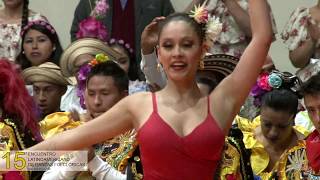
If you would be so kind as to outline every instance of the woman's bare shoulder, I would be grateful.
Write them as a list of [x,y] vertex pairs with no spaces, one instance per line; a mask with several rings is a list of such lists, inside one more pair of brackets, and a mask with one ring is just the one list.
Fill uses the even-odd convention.
[[137,93],[130,95],[125,98],[129,109],[132,109],[137,110],[149,105],[152,104],[152,97],[150,92],[140,92],[138,93]]
[[137,121],[138,122],[137,127],[140,127],[148,118],[149,117],[153,110],[152,99],[152,93],[148,92],[141,92],[143,93],[138,93],[131,95],[126,98],[127,100],[127,106],[129,110],[133,115]]

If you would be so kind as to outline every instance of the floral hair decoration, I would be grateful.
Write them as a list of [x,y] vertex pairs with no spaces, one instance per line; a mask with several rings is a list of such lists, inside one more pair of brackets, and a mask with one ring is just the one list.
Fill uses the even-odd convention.
[[189,16],[195,20],[198,24],[203,24],[205,29],[205,35],[204,40],[206,45],[210,48],[213,46],[214,42],[222,30],[222,23],[220,23],[219,18],[217,18],[213,16],[211,16],[207,8],[206,9],[206,4],[207,0],[200,6],[195,6],[194,10],[192,11],[191,12]]
[[80,99],[80,104],[83,109],[87,109],[86,108],[84,100],[84,92],[86,88],[87,78],[92,68],[98,64],[106,62],[110,60],[109,57],[103,54],[97,54],[94,59],[89,62],[89,63],[82,65],[77,75],[78,84],[77,89],[77,95]]
[[251,90],[250,94],[254,97],[254,105],[258,107],[262,106],[261,105],[261,101],[264,94],[271,91],[275,89],[285,88],[290,90],[300,97],[299,91],[301,83],[298,77],[295,76],[290,73],[285,72],[281,72],[277,70],[273,70],[271,73],[265,72],[261,74],[258,78],[256,83]]
[[123,40],[121,39],[117,40],[113,38],[111,38],[109,42],[109,45],[118,44],[125,48],[130,54],[134,54],[132,53],[134,52],[132,47],[131,47],[129,43],[127,43]]
[[52,35],[53,34],[56,34],[56,32],[54,28],[47,22],[43,20],[38,20],[34,21],[29,21],[28,24],[23,27],[20,34],[21,34],[22,37],[33,25],[40,25],[44,27],[50,31]]
[[107,29],[106,27],[99,19],[103,18],[106,14],[107,10],[109,6],[106,1],[107,0],[96,0],[96,4],[89,17],[85,19],[80,22],[78,28],[78,32],[76,33],[76,37],[77,39],[86,38],[96,38],[102,41],[106,42],[108,37]]

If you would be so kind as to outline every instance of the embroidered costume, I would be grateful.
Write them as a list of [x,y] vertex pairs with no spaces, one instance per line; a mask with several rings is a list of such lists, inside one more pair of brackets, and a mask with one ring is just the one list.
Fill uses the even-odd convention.
[[[270,160],[269,154],[267,152],[264,148],[263,144],[256,139],[255,134],[255,130],[260,124],[260,116],[257,116],[252,122],[246,119],[239,117],[236,118],[236,121],[239,127],[243,134],[243,142],[247,150],[251,152],[250,158],[250,162],[252,169],[254,175],[259,177],[264,180],[268,180],[268,179],[273,177],[278,168],[278,162],[275,166],[271,172],[265,172],[265,171],[269,164]],[[222,164],[223,169],[222,174],[225,178],[227,175],[233,175],[236,179],[239,178],[239,174],[240,160],[239,153],[230,153],[233,151],[227,149],[226,153],[231,155],[235,155],[235,156],[224,161],[227,165]],[[303,128],[298,126],[293,126],[294,129],[299,139],[301,140],[308,135],[308,131]],[[283,153],[281,157],[285,156],[296,148],[296,146],[289,149]],[[299,142],[297,146],[299,147]]]
[[320,136],[319,132],[315,130],[315,131],[308,136],[305,141],[299,142],[298,146],[292,148],[292,150],[287,153],[287,156],[282,157],[279,164],[278,174],[277,174],[280,179],[289,180],[319,180],[320,178]]

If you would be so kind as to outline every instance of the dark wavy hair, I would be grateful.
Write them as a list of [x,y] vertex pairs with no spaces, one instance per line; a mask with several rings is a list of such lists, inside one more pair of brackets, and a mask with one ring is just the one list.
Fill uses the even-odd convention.
[[32,66],[30,61],[27,58],[24,53],[23,45],[25,40],[25,37],[28,31],[33,30],[35,30],[46,35],[50,40],[54,46],[56,48],[55,49],[52,53],[49,60],[59,66],[59,62],[61,54],[62,54],[63,50],[60,43],[58,36],[55,30],[54,31],[54,33],[49,29],[45,26],[50,26],[51,29],[55,29],[47,22],[43,21],[44,22],[46,22],[42,25],[41,23],[37,24],[27,25],[21,28],[23,29],[26,27],[28,27],[28,29],[26,29],[22,32],[21,37],[22,41],[21,46],[21,51],[17,57],[16,59],[16,63],[20,65],[22,70]]
[[164,27],[166,27],[170,22],[177,21],[183,21],[190,25],[196,33],[198,36],[201,44],[204,40],[205,36],[205,25],[204,23],[200,24],[195,21],[193,17],[192,19],[187,13],[174,13],[168,16],[162,21],[160,23],[159,33],[159,37],[160,37]]
[[102,76],[110,76],[114,79],[115,85],[118,88],[119,92],[126,91],[128,91],[129,82],[128,81],[128,77],[124,70],[117,64],[115,62],[111,61],[106,61],[106,62],[95,65],[88,74],[86,81],[86,86],[92,77],[101,75]]
[[17,71],[16,66],[12,64],[6,59],[0,59],[0,93],[1,107],[3,111],[3,116],[6,118],[11,118],[16,120],[22,124],[19,124],[20,129],[24,132],[28,129],[30,130],[34,138],[38,141],[42,140],[39,130],[39,126],[36,120],[36,106],[32,98],[29,94],[26,88],[23,80]]
[[286,89],[282,88],[284,89],[275,89],[263,95],[262,99],[261,108],[262,110],[264,107],[268,107],[274,110],[278,111],[287,112],[290,114],[295,115],[298,111],[298,103],[299,105],[298,97],[295,93],[290,90]]
[[302,85],[301,92],[304,95],[312,95],[312,96],[316,95],[320,95],[320,75],[318,72],[318,74],[313,76],[307,81]]
[[99,63],[93,66],[93,67],[89,64],[84,64],[80,69],[77,76],[78,85],[77,86],[77,95],[80,99],[80,104],[83,109],[86,109],[84,101],[84,92],[90,79],[95,76],[109,76],[113,78],[115,85],[117,88],[119,92],[128,91],[129,81],[128,76],[124,70],[116,63],[112,61],[108,61]]

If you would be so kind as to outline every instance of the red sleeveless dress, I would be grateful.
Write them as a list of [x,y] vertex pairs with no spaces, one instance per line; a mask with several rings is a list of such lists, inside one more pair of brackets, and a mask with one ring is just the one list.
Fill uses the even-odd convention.
[[137,138],[139,143],[143,168],[144,180],[174,180],[178,179],[189,180],[212,180],[214,176],[217,165],[221,157],[221,153],[224,143],[224,134],[210,113],[210,103],[208,97],[208,114],[205,120],[199,125],[189,134],[183,137],[178,136],[172,128],[159,116],[157,106],[155,93],[152,93],[153,111],[149,118],[142,127],[138,130]]

